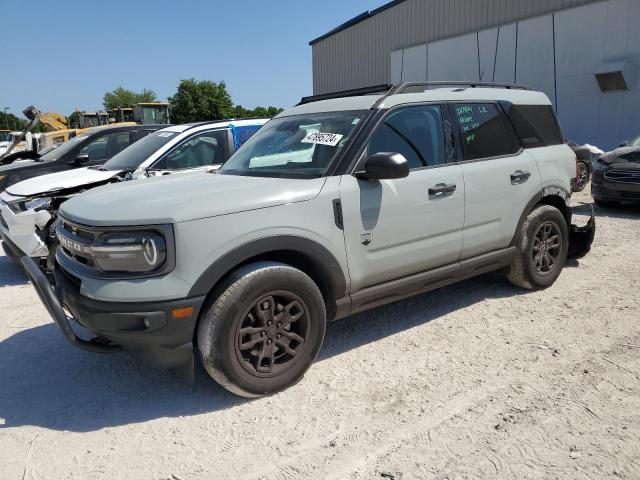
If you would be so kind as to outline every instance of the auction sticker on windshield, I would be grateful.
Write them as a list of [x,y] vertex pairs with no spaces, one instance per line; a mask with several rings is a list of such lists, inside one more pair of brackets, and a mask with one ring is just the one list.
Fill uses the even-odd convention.
[[306,136],[300,141],[303,143],[309,143],[325,145],[332,146],[336,146],[340,140],[344,135],[338,134],[317,132],[306,134]]

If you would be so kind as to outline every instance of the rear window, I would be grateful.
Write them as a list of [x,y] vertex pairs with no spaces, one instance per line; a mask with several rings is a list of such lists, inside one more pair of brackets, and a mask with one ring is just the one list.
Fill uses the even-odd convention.
[[547,105],[513,105],[510,109],[508,114],[516,133],[520,139],[524,148],[534,148],[562,144],[563,141],[556,117],[551,106]]
[[505,119],[495,104],[487,103],[456,103],[454,106],[456,119],[459,126],[465,160],[470,160],[508,155],[514,153],[519,148],[514,145],[512,135]]

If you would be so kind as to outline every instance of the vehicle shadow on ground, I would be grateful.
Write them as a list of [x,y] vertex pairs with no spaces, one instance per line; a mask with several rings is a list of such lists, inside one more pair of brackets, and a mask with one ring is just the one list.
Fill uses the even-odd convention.
[[636,219],[640,219],[640,204],[638,203],[630,204],[632,203],[626,203],[614,208],[607,208],[603,207],[595,206],[595,211],[597,216],[601,217],[605,217],[619,219],[628,219],[632,220]]
[[4,255],[0,255],[0,287],[7,286],[23,285],[28,283],[28,281],[25,273],[21,266],[12,262]]
[[[84,432],[166,417],[189,416],[226,409],[251,401],[234,396],[215,384],[200,365],[196,367],[195,383],[189,383],[170,372],[147,369],[125,354],[99,355],[78,350],[67,344],[55,325],[51,323],[18,332],[0,343],[0,429],[26,425],[33,425],[51,429]],[[326,340],[319,356],[318,362],[432,320],[489,298],[502,298],[527,293],[512,286],[499,274],[489,274],[329,324]]]

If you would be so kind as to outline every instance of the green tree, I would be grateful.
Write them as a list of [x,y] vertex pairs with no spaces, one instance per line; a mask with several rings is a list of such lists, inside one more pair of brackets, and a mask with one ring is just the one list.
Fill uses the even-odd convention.
[[153,102],[157,100],[155,92],[151,90],[147,89],[137,92],[123,88],[120,86],[111,91],[104,94],[103,101],[103,105],[106,110],[108,110],[119,107],[129,107],[137,103],[146,102]]
[[176,94],[168,99],[171,105],[171,115],[173,123],[185,123],[198,121],[217,120],[229,118],[233,117],[234,109],[230,96],[226,89],[226,84],[223,82],[217,83],[206,80],[200,81],[193,79],[182,80],[179,85]]
[[240,105],[236,105],[234,108],[234,118],[272,118],[279,114],[284,109],[271,106],[267,107],[257,107],[253,110],[246,109]]

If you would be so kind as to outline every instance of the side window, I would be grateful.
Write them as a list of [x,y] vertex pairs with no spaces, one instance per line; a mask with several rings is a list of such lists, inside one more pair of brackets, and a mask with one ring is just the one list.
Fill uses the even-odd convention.
[[83,147],[79,153],[81,155],[85,154],[89,156],[89,161],[95,161],[100,160],[106,158],[107,136],[103,136],[89,142],[88,144]]
[[560,144],[563,143],[561,133],[553,110],[550,105],[513,105],[509,110],[509,118],[514,127],[516,133],[525,148],[534,148]]
[[158,170],[178,170],[189,169],[224,163],[227,159],[228,155],[227,142],[227,130],[219,130],[206,132],[193,136],[176,147],[165,156],[153,165],[152,168]]
[[129,146],[131,142],[129,132],[120,132],[108,135],[107,148],[107,158],[111,158]]
[[401,153],[407,160],[411,169],[426,167],[445,163],[443,125],[441,107],[437,105],[407,107],[391,114],[378,126],[371,139],[367,148],[367,154],[370,155],[381,152]]
[[502,115],[494,103],[471,103],[467,104],[455,103],[454,107],[456,120],[459,126],[465,160],[471,160],[513,154],[518,149],[513,143],[511,133]]

